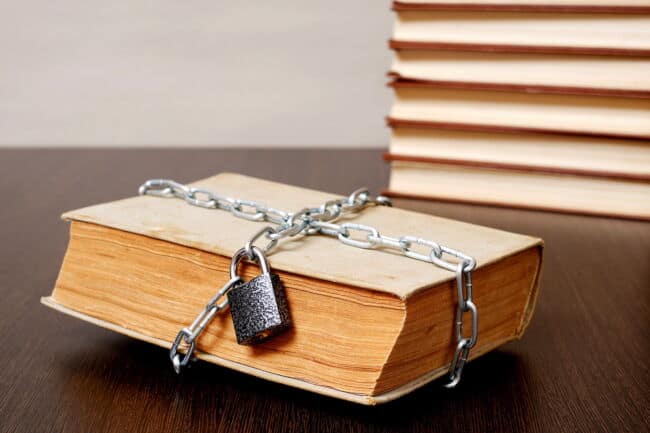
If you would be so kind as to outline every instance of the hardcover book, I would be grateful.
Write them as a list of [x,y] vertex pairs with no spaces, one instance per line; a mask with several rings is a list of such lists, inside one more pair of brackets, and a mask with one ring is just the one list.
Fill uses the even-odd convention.
[[650,56],[650,14],[598,13],[541,13],[504,11],[444,10],[398,10],[390,47],[395,49],[468,50],[495,52],[512,52]]
[[576,175],[551,169],[533,169],[503,164],[495,165],[484,163],[398,158],[392,158],[390,183],[386,194],[396,196],[529,209],[535,209],[587,215],[598,215],[646,221],[650,220],[650,183],[647,179],[635,180],[629,177],[615,176]]
[[[293,325],[289,331],[257,346],[244,346],[237,344],[229,314],[217,315],[197,341],[197,358],[288,385],[364,404],[377,404],[397,398],[447,373],[454,351],[456,292],[453,272],[385,250],[352,248],[331,237],[305,236],[295,240],[285,240],[267,257],[273,270],[283,280]],[[52,295],[42,299],[43,304],[80,319],[168,349],[180,329],[187,326],[229,277],[230,258],[264,223],[239,219],[224,211],[194,207],[179,200],[141,196],[93,206],[65,213],[62,217],[70,223],[70,242]],[[470,254],[479,263],[473,274],[474,300],[480,313],[477,344],[471,352],[472,359],[522,336],[532,316],[537,295],[543,247],[540,239],[380,205],[350,216],[345,220],[372,226],[389,236],[410,235],[433,240]],[[261,201],[276,209],[299,210],[309,203],[316,205],[339,196],[234,174],[220,174],[193,185],[229,196]],[[260,272],[257,267],[249,264],[242,270],[246,281]]]
[[614,56],[586,56],[550,54],[500,53],[461,51],[398,50],[395,55],[389,74],[402,82],[406,81],[465,89],[518,91],[532,93],[549,93],[650,98],[650,57]]
[[451,164],[491,168],[516,169],[520,170],[615,179],[623,179],[650,182],[650,145],[644,141],[573,135],[521,133],[476,132],[460,130],[424,128],[398,128],[392,130],[390,152],[385,155],[387,161],[406,161]]
[[395,97],[389,119],[389,125],[399,127],[410,126],[451,127],[479,131],[505,131],[562,133],[645,139],[650,138],[650,98],[627,98],[584,95],[580,96],[570,95],[458,89],[438,85],[397,81],[394,85]]
[[602,13],[650,13],[650,0],[620,0],[616,1],[610,0],[445,0],[441,1],[429,0],[398,0],[393,2],[393,9],[397,11],[413,10],[418,11],[428,10],[432,11],[449,10],[498,11],[541,12],[579,12]]

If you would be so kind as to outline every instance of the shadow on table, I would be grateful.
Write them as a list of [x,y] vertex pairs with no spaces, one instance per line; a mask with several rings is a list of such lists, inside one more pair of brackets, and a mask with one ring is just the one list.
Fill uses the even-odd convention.
[[442,380],[436,381],[398,400],[375,407],[362,406],[273,383],[203,362],[195,363],[179,377],[173,372],[165,350],[145,343],[111,335],[106,337],[105,345],[96,343],[93,350],[86,347],[68,355],[60,374],[66,375],[62,399],[67,401],[66,406],[75,413],[74,421],[81,430],[105,431],[104,422],[112,424],[110,430],[149,431],[159,430],[226,431],[401,431],[455,431],[470,423],[481,426],[486,430],[509,430],[516,426],[511,418],[514,407],[520,423],[525,423],[528,408],[521,396],[527,394],[525,361],[516,355],[503,351],[489,353],[467,365],[462,382],[455,390],[444,389]]

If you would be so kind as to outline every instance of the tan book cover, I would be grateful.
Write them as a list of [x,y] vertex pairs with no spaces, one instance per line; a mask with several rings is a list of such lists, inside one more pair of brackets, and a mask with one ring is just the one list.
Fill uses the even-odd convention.
[[396,128],[391,131],[390,152],[384,156],[388,160],[396,160],[459,164],[498,168],[506,168],[574,175],[650,181],[650,142],[641,140],[616,139],[599,137],[555,134],[478,132],[460,130],[425,128]]
[[606,0],[481,0],[448,0],[444,1],[422,0],[399,0],[393,2],[393,9],[397,11],[417,10],[462,10],[485,11],[510,11],[533,12],[578,12],[601,13],[650,13],[650,0],[622,0],[618,1]]
[[430,84],[396,83],[394,100],[388,120],[392,127],[444,127],[480,131],[540,132],[589,135],[641,139],[650,139],[650,99],[604,96],[527,93],[490,90],[459,89]]
[[650,182],[646,175],[642,177],[608,173],[570,173],[565,170],[536,168],[505,164],[481,163],[443,159],[406,158],[392,158],[390,183],[386,194],[397,197],[405,197],[506,207],[541,210],[577,214],[604,216],[646,221],[650,220]]
[[496,10],[491,11],[463,9],[459,10],[398,10],[389,46],[394,49],[419,50],[461,50],[497,52],[546,53],[569,54],[650,56],[650,13],[558,13],[547,12],[531,13],[519,11]]
[[402,83],[409,82],[415,85],[431,85],[467,89],[517,91],[531,93],[549,93],[650,98],[650,57],[616,56],[584,56],[552,54],[498,53],[488,52],[409,50],[397,50],[388,75]]
[[[394,252],[349,247],[328,236],[307,236],[284,242],[268,258],[272,268],[284,282],[293,322],[292,330],[256,347],[237,345],[228,313],[217,317],[197,342],[198,358],[281,383],[364,404],[374,404],[392,400],[446,374],[454,349],[454,274],[428,263],[412,260]],[[228,277],[229,258],[264,224],[235,218],[229,212],[193,207],[180,200],[139,196],[64,213],[64,219],[71,222],[71,240],[52,296],[43,299],[43,304],[98,325],[168,348],[179,329],[189,324]],[[389,207],[372,207],[345,220],[370,225],[389,236],[411,235],[433,240],[469,254],[479,262],[473,274],[475,300],[480,313],[478,345],[471,352],[472,359],[522,335],[534,309],[540,272],[542,243],[540,239]],[[339,196],[228,173],[197,182],[193,185],[233,197],[261,201],[274,208],[295,211]],[[252,265],[244,268],[246,280],[260,271]]]

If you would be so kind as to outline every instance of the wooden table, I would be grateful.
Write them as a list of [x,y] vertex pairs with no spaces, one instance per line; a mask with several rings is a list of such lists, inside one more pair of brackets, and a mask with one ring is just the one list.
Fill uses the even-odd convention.
[[542,237],[546,242],[542,287],[536,314],[524,338],[468,364],[460,387],[449,392],[438,381],[390,405],[364,407],[285,387],[200,362],[181,376],[174,375],[165,350],[108,331],[49,310],[39,304],[39,297],[50,294],[67,244],[67,225],[58,218],[65,210],[133,195],[141,181],[151,177],[168,177],[187,182],[222,171],[233,171],[343,194],[363,184],[375,191],[387,185],[388,171],[378,151],[298,150],[1,150],[0,155],[0,192],[4,202],[0,211],[0,375],[0,432],[34,432],[273,431],[286,432],[309,431],[501,432],[518,431],[551,432],[641,432],[649,430],[649,340],[650,224],[637,222],[484,207],[399,200],[399,206]]

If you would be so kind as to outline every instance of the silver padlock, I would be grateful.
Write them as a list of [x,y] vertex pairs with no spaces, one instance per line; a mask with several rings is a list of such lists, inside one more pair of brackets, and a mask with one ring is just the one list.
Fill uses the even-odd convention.
[[[249,246],[253,254],[253,260],[259,264],[262,274],[246,282],[239,284],[230,290],[227,295],[236,336],[238,344],[249,345],[260,343],[288,329],[291,325],[289,310],[282,283],[277,275],[271,273],[264,254],[260,249],[254,246]],[[238,277],[237,269],[241,260],[249,255],[243,247],[234,254],[230,268],[231,279]]]

